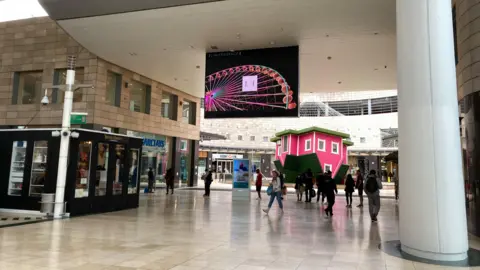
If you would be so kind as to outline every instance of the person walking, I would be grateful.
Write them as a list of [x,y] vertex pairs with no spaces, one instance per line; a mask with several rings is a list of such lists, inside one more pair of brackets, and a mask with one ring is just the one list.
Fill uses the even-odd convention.
[[155,176],[151,167],[150,167],[148,171],[148,193],[152,193],[154,192],[153,190],[153,186],[155,178]]
[[324,203],[325,197],[324,187],[325,183],[325,174],[319,173],[317,176],[316,183],[317,181],[317,204],[320,200],[320,196],[322,200],[322,204]]
[[383,187],[381,181],[377,178],[375,170],[371,170],[369,174],[365,183],[365,190],[368,198],[369,204],[369,211],[371,218],[372,222],[377,222],[377,217],[380,210],[380,191]]
[[255,183],[256,189],[258,196],[257,200],[261,200],[261,194],[262,184],[263,176],[259,169],[256,169],[256,174],[257,174],[256,178],[256,182]]
[[335,195],[339,193],[338,192],[335,181],[332,179],[331,175],[333,174],[329,170],[326,174],[324,188],[323,192],[324,190],[327,199],[328,205],[326,209],[325,208],[326,218],[334,216],[333,215],[333,207],[335,203]]
[[166,192],[167,196],[169,193],[169,189],[171,189],[171,193],[173,196],[174,192],[174,175],[173,170],[174,169],[170,168],[166,171],[165,177],[166,185]]
[[298,174],[300,175],[297,175],[295,183],[295,188],[297,197],[297,201],[302,201],[303,197],[303,193],[305,189],[304,184],[303,178],[303,174]]
[[210,170],[209,170],[205,178],[205,194],[202,196],[206,197],[210,197],[210,188],[211,184],[213,181],[212,171]]
[[355,186],[355,183],[351,174],[348,174],[346,179],[345,186],[345,191],[347,204],[347,208],[352,208],[353,194]]
[[360,204],[356,207],[363,207],[363,200],[364,184],[364,180],[360,170],[357,170],[356,177],[356,184],[355,186],[358,192],[359,200],[360,198]]
[[268,215],[269,212],[275,199],[277,199],[280,208],[282,213],[283,213],[283,203],[281,198],[282,188],[281,183],[279,178],[279,174],[277,171],[273,171],[272,174],[272,180],[270,185],[272,190],[271,194],[270,195],[270,200],[267,209],[263,209],[264,212]]
[[304,179],[306,188],[305,191],[306,197],[306,201],[304,202],[310,203],[312,198],[313,188],[313,174],[310,167],[304,175]]

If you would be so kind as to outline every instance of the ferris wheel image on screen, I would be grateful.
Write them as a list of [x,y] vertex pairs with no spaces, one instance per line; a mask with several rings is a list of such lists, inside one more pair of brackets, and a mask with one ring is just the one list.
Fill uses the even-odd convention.
[[205,111],[210,112],[252,111],[268,111],[281,109],[288,110],[294,110],[297,105],[293,99],[294,90],[290,86],[286,80],[280,73],[273,69],[265,66],[257,65],[243,65],[222,70],[209,75],[206,78]]

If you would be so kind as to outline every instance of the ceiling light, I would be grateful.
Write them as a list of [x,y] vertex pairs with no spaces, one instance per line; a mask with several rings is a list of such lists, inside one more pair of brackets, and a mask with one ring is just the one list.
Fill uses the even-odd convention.
[[234,52],[235,50],[231,48],[230,47],[230,52]]
[[378,32],[374,32],[374,35],[378,35],[379,33]]
[[213,50],[218,50],[218,47],[214,45],[213,44],[210,48]]
[[342,81],[338,81],[338,84],[342,84]]
[[200,65],[197,65],[196,68],[199,69],[200,69]]
[[271,45],[275,45],[276,42],[275,41],[271,41],[270,43]]
[[328,56],[327,59],[330,60],[333,58],[330,56]]

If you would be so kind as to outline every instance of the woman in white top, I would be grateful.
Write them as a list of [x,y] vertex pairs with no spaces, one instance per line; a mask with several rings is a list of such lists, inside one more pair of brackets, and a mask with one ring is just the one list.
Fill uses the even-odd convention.
[[279,174],[277,171],[273,171],[272,174],[272,180],[270,185],[272,186],[272,192],[270,196],[270,200],[268,205],[268,209],[264,209],[263,211],[267,214],[268,214],[270,210],[275,199],[276,198],[280,208],[283,213],[283,205],[281,197],[282,195],[282,191],[281,182],[279,178]]

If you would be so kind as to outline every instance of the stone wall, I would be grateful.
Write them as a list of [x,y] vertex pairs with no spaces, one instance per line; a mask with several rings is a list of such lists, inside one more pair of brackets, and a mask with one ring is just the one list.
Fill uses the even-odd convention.
[[[12,105],[13,85],[15,72],[28,71],[43,71],[42,88],[52,87],[55,69],[66,68],[67,55],[77,55],[77,67],[84,68],[84,83],[94,85],[95,89],[82,89],[83,96],[82,101],[74,103],[74,112],[88,112],[87,122],[90,124],[157,134],[195,140],[199,140],[200,126],[200,99],[177,90],[123,68],[119,67],[99,58],[82,47],[51,20],[46,17],[0,23],[0,126],[23,126],[28,124],[32,126],[58,126],[61,122],[63,103],[44,106],[40,104],[18,105]],[[167,91],[178,96],[178,103],[188,100],[196,103],[197,113],[196,125],[190,125],[181,122],[181,105],[178,106],[178,121],[161,118],[160,111],[162,91]],[[124,82],[135,80],[152,86],[151,97],[150,114],[146,114],[129,111],[129,104],[130,96],[129,89],[124,87]],[[119,108],[106,104],[105,100],[106,84],[106,75],[108,70],[122,75],[122,87],[121,104]]]

